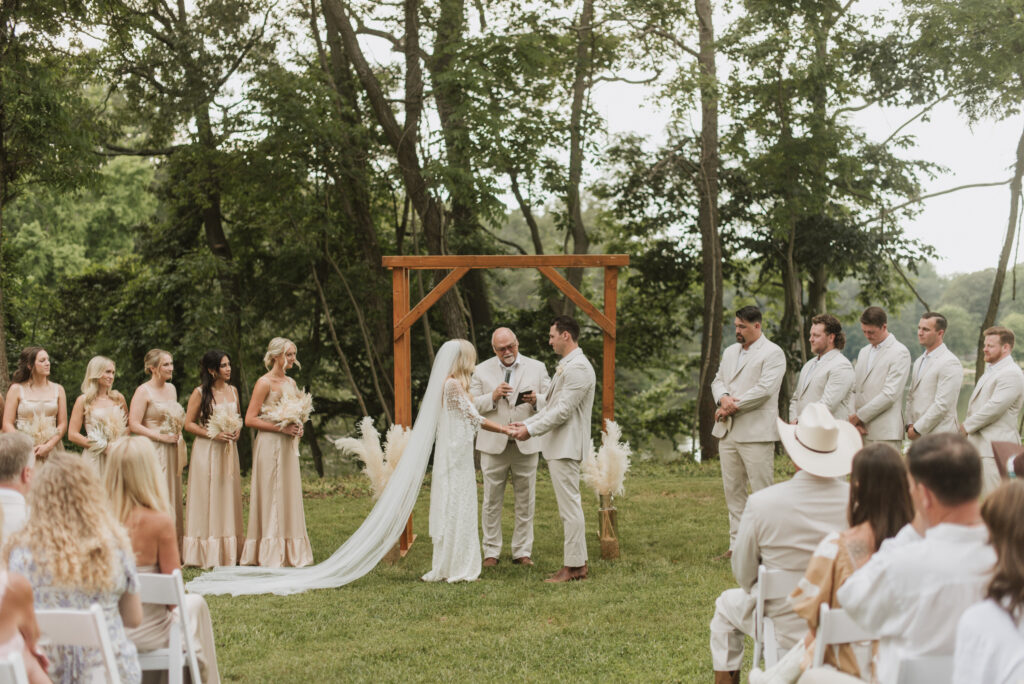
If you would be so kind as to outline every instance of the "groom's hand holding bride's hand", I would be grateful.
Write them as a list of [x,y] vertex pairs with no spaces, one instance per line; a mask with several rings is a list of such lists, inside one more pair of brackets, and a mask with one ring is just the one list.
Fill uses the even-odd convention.
[[516,440],[524,440],[530,437],[529,433],[524,423],[518,422],[509,425],[510,430],[508,434]]

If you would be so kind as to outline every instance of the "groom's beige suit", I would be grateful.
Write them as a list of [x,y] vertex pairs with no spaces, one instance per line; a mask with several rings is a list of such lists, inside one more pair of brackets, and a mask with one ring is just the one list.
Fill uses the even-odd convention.
[[[539,439],[532,438],[518,442],[502,433],[479,430],[475,448],[480,451],[484,490],[481,520],[483,539],[483,557],[498,558],[503,545],[501,523],[505,487],[510,471],[515,500],[513,535],[511,545],[512,557],[516,559],[532,556],[536,472],[541,445]],[[544,407],[550,379],[544,363],[519,354],[511,366],[506,367],[496,355],[477,365],[471,378],[470,395],[479,413],[484,417],[502,425],[523,421]],[[509,395],[494,401],[493,392],[504,380],[507,372],[512,390]],[[536,407],[526,402],[515,405],[519,392],[533,391],[537,398]]]
[[967,438],[976,448],[981,456],[983,471],[983,497],[1000,485],[1000,480],[991,445],[991,441],[1009,441],[1019,444],[1021,439],[1018,429],[1018,419],[1024,397],[1024,373],[1010,354],[999,361],[988,366],[974,388],[967,407],[967,415],[962,425],[967,434]]
[[564,566],[575,568],[585,565],[587,561],[584,518],[579,488],[580,463],[591,443],[591,421],[596,381],[594,369],[580,348],[576,348],[560,361],[547,393],[545,408],[523,421],[531,438],[543,436],[542,445],[543,455],[548,465],[564,531]]

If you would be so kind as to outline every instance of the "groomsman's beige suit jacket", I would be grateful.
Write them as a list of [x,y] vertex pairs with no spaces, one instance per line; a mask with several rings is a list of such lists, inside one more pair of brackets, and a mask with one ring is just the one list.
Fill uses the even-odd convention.
[[902,441],[905,431],[905,423],[903,419],[903,397],[911,365],[911,357],[908,349],[890,333],[875,352],[873,361],[869,363],[871,344],[860,350],[855,368],[855,379],[851,399],[852,410],[863,422],[867,429],[864,441]]
[[999,474],[995,465],[991,441],[1006,441],[1021,443],[1018,428],[1019,414],[1024,397],[1024,373],[1010,354],[998,362],[989,366],[978,381],[970,398],[963,426],[971,443],[976,447],[982,457],[984,486],[982,492],[987,493],[999,485]]
[[836,419],[845,421],[850,414],[849,398],[854,380],[854,370],[850,361],[837,349],[832,349],[819,358],[814,358],[807,362],[802,369],[797,383],[796,390],[791,398],[789,416],[791,421],[795,420],[800,414],[804,407],[811,403],[819,402],[825,404]]
[[731,345],[724,351],[718,372],[712,383],[712,393],[717,404],[726,393],[732,396],[738,403],[738,410],[732,417],[732,428],[725,437],[737,442],[773,442],[778,440],[776,420],[778,416],[778,397],[786,366],[785,354],[779,346],[771,342],[763,333],[741,356],[742,345],[738,343]]
[[913,425],[916,432],[922,435],[941,432],[958,432],[957,403],[963,379],[963,368],[959,360],[945,345],[941,344],[929,354],[920,356],[914,363],[911,374],[910,389],[907,398],[906,422]]
[[523,421],[532,437],[544,436],[541,447],[545,460],[566,459],[581,461],[591,443],[591,416],[595,394],[596,376],[593,368],[581,349],[577,348],[561,360],[546,393],[544,408]]
[[[471,379],[469,392],[478,411],[482,416],[502,425],[523,421],[544,407],[550,379],[543,362],[518,354],[517,366],[511,377],[512,393],[507,397],[500,398],[496,403],[493,399],[493,390],[504,381],[505,368],[495,355],[477,365]],[[477,450],[491,454],[503,453],[509,439],[506,434],[480,430],[476,442]],[[540,440],[532,437],[515,443],[522,454],[534,454],[541,450]],[[527,402],[514,406],[520,392],[533,390],[537,398],[536,408]]]

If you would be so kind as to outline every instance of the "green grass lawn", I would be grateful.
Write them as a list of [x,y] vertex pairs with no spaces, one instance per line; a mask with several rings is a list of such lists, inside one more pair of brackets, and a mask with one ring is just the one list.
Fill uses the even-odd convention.
[[[342,588],[313,591],[293,596],[207,597],[213,616],[222,678],[231,681],[257,682],[412,681],[494,681],[504,679],[534,681],[711,681],[708,626],[717,594],[734,584],[728,562],[713,559],[727,547],[727,516],[717,462],[709,464],[636,464],[627,479],[627,494],[617,500],[621,557],[613,561],[601,561],[597,536],[597,501],[589,492],[585,496],[591,576],[586,582],[550,586],[540,581],[561,566],[562,531],[547,470],[541,466],[538,476],[533,569],[512,565],[506,551],[511,534],[511,488],[506,492],[505,529],[506,552],[497,568],[485,569],[479,582],[452,585],[423,583],[417,579],[430,568],[431,546],[427,530],[429,486],[423,488],[414,513],[418,538],[407,557],[395,566],[380,566],[364,578]],[[324,560],[358,526],[373,504],[362,476],[307,482],[305,509],[316,561]],[[788,476],[781,462],[776,480]],[[185,579],[200,574],[190,569]]]

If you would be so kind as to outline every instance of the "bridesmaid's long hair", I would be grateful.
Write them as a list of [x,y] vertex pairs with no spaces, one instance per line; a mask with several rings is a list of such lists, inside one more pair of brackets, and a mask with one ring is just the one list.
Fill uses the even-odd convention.
[[[105,370],[108,365],[115,365],[111,359],[103,356],[95,356],[89,361],[83,381],[81,386],[81,390],[85,398],[85,411],[89,412],[92,404],[99,392],[99,385],[98,380]],[[109,398],[117,403],[122,399],[120,392],[111,388],[109,392]]]
[[459,354],[452,366],[450,375],[458,381],[466,392],[468,393],[472,374],[475,369],[477,355],[476,350],[472,343],[465,339],[459,339]]
[[226,356],[230,361],[230,357],[226,352],[219,350],[210,350],[204,354],[200,362],[201,384],[201,401],[198,419],[199,425],[205,425],[212,413],[214,400],[213,386],[219,375],[221,362]]
[[23,383],[30,380],[38,354],[45,349],[37,346],[31,346],[23,349],[20,355],[17,368],[12,377],[12,383]]

